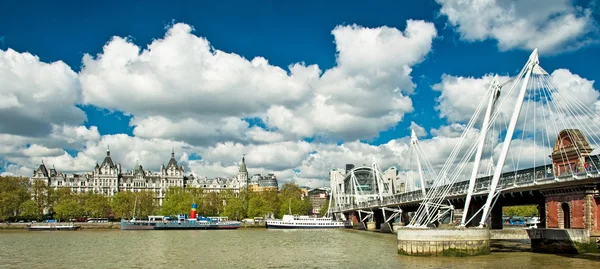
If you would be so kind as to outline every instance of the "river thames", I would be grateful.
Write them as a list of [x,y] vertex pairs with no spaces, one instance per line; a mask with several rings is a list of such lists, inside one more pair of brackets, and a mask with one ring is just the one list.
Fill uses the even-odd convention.
[[274,268],[485,268],[562,268],[597,268],[600,264],[598,255],[564,256],[526,252],[513,252],[517,248],[522,248],[527,245],[503,243],[503,248],[485,256],[462,258],[430,257],[412,257],[397,255],[396,235],[350,230],[286,230],[240,229],[228,231],[138,231],[104,230],[83,230],[72,232],[50,232],[0,231],[0,268],[7,268]]

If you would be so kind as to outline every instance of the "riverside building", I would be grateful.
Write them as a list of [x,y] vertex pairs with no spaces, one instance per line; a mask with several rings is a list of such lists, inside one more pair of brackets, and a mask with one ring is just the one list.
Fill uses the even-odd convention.
[[171,152],[171,157],[166,166],[162,164],[158,173],[148,170],[138,163],[130,170],[124,171],[119,163],[115,164],[108,149],[106,155],[101,164],[96,163],[93,171],[79,174],[68,174],[59,172],[53,167],[49,169],[43,161],[38,168],[33,170],[33,174],[29,182],[42,181],[52,189],[69,188],[74,193],[82,193],[91,192],[100,193],[106,196],[114,196],[117,192],[126,191],[136,192],[151,191],[155,193],[155,197],[161,206],[167,190],[171,187],[194,188],[201,188],[209,192],[220,192],[224,190],[230,190],[237,194],[241,190],[248,188],[249,180],[244,157],[237,176],[230,178],[196,178],[191,174],[186,177],[184,166],[178,164],[175,158],[175,151]]

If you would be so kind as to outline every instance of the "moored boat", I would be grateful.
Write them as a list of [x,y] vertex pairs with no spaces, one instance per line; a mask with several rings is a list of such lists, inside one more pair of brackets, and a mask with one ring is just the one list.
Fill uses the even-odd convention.
[[318,218],[306,216],[290,215],[284,215],[282,219],[274,219],[266,220],[266,224],[267,228],[290,229],[320,229],[339,228],[343,228],[347,227],[346,223],[341,221],[335,221],[330,217],[324,217]]
[[240,227],[240,222],[236,221],[230,221],[225,217],[206,217],[196,216],[196,204],[192,204],[192,209],[189,216],[181,214],[176,219],[166,216],[148,216],[148,220],[138,220],[134,218],[131,220],[121,220],[121,230],[207,230],[230,229],[236,229]]
[[52,224],[44,225],[37,225],[29,224],[24,228],[30,231],[74,231],[80,228],[80,226],[75,225],[71,224],[67,225],[57,225],[53,223]]

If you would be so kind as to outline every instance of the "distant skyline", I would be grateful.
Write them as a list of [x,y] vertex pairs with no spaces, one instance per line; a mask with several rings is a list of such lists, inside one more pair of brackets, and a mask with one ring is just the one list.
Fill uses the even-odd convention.
[[103,159],[109,145],[113,159],[127,169],[132,169],[137,161],[146,168],[156,170],[169,159],[172,148],[179,163],[185,166],[187,174],[210,177],[235,175],[244,154],[250,173],[274,173],[282,184],[294,180],[298,185],[328,186],[328,170],[352,163],[359,165],[376,158],[383,169],[403,162],[411,127],[416,131],[425,150],[433,153],[430,160],[435,166],[443,163],[473,110],[473,104],[495,74],[506,76],[516,75],[533,49],[539,48],[541,65],[558,81],[582,94],[582,98],[598,98],[599,69],[595,60],[600,54],[600,9],[597,1],[463,1],[453,0],[419,1],[311,1],[296,2],[264,1],[223,1],[217,2],[179,1],[107,1],[91,2],[69,1],[22,1],[3,4],[4,15],[0,17],[0,174],[30,175],[41,161],[67,173],[90,171]]

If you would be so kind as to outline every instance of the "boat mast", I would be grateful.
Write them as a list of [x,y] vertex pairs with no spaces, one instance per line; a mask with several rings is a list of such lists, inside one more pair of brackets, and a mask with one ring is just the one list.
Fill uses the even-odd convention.
[[133,215],[133,219],[131,219],[135,221],[135,215],[137,203],[137,195],[135,198],[134,204]]

